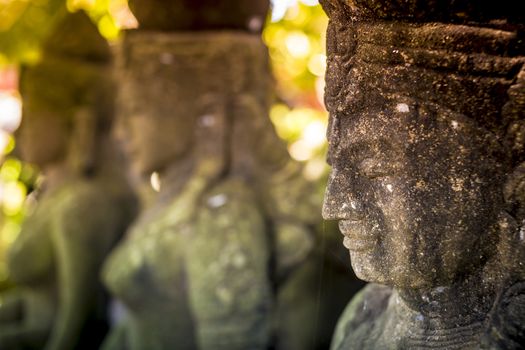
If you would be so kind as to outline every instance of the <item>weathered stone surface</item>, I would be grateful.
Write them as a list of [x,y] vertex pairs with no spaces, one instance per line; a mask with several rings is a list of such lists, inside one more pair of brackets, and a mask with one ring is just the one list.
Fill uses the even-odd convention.
[[[525,15],[525,5],[522,1],[504,0],[496,2],[488,2],[465,0],[428,0],[426,1],[416,0],[342,0],[335,6],[343,8],[347,15],[352,18],[359,20],[379,19],[386,20],[395,20],[415,22],[448,22],[463,23],[471,21],[486,22],[493,20],[501,20],[517,22],[522,21]],[[330,9],[330,1],[326,1],[325,9]]]
[[[45,182],[33,196],[36,201],[36,207],[23,224],[22,231],[10,249],[8,259],[10,276],[17,287],[0,296],[0,346],[1,350],[16,349],[92,349],[99,345],[107,329],[104,291],[99,281],[99,271],[103,260],[123,232],[134,214],[135,202],[120,170],[115,147],[110,143],[109,132],[113,112],[109,102],[111,85],[108,80],[109,48],[87,16],[76,12],[62,22],[68,32],[59,24],[51,39],[46,43],[42,61],[23,70],[20,87],[24,103],[22,124],[17,135],[17,144],[20,148],[23,159],[40,166]],[[76,45],[75,41],[81,41],[83,45]]]
[[243,30],[253,32],[260,32],[264,24],[269,7],[269,0],[252,0],[248,1],[226,0],[217,1],[213,0],[130,0],[130,7],[137,19],[141,29],[149,30],[178,31],[228,30]]
[[[132,349],[156,348],[245,349],[262,349],[273,345],[272,315],[275,298],[274,290],[277,279],[283,279],[312,251],[313,239],[309,225],[316,216],[306,214],[313,206],[306,184],[300,184],[300,168],[290,162],[284,145],[278,138],[267,115],[271,80],[268,71],[267,52],[259,36],[241,32],[169,33],[146,31],[133,31],[126,34],[120,56],[121,90],[119,108],[121,132],[135,168],[144,174],[159,171],[161,182],[160,194],[131,229],[126,240],[113,253],[105,268],[104,279],[113,292],[125,305],[129,313],[124,323],[107,341],[105,348],[118,348],[126,343]],[[295,187],[285,185],[296,180]],[[289,202],[298,203],[294,209]]]
[[[524,288],[523,189],[525,73],[525,50],[520,13],[513,13],[515,3],[502,3],[492,12],[478,2],[429,2],[327,1],[322,4],[330,17],[327,40],[328,62],[326,104],[330,114],[328,161],[333,167],[325,197],[323,217],[338,220],[345,246],[349,249],[354,270],[361,279],[394,287],[370,286],[354,299],[341,319],[332,345],[334,349],[395,349],[436,347],[443,348],[520,348],[525,342]],[[446,15],[445,8],[454,9],[464,8],[465,15]]]

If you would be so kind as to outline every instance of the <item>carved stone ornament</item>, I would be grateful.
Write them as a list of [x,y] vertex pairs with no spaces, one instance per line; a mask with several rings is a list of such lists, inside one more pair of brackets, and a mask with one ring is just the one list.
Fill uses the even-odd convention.
[[323,209],[325,219],[337,220],[357,276],[371,283],[348,306],[340,320],[332,345],[332,349],[519,349],[525,345],[525,190],[524,142],[525,138],[525,53],[522,2],[495,2],[489,7],[473,1],[435,1],[323,0],[322,4],[330,19],[327,37],[328,65],[325,101],[330,114],[328,161],[332,167]]

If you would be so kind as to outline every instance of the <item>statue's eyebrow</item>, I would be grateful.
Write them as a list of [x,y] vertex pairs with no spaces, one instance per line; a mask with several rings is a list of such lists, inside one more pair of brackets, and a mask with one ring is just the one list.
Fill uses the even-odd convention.
[[340,142],[340,119],[338,115],[330,113],[326,133],[326,137],[328,141],[327,162],[330,166],[332,166],[336,151]]
[[328,145],[328,149],[327,154],[326,161],[328,165],[333,166],[333,162],[336,156],[337,150],[336,152],[336,147],[335,147],[329,143]]
[[327,163],[332,166],[336,159],[341,156],[350,157],[358,163],[367,158],[373,158],[379,156],[391,156],[391,153],[395,151],[395,147],[391,140],[385,137],[378,137],[368,140],[355,140],[350,135],[345,138],[341,138],[335,143],[329,143],[327,158]]

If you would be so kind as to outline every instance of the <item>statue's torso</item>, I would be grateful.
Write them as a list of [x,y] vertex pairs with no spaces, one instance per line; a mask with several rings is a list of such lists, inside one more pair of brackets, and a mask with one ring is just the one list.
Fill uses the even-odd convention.
[[[155,205],[143,214],[128,232],[127,238],[112,254],[105,267],[104,279],[113,294],[125,303],[128,313],[129,338],[127,342],[131,349],[172,349],[175,345],[180,349],[196,349],[197,333],[202,332],[202,325],[209,323],[218,326],[206,327],[207,331],[221,333],[221,319],[228,325],[232,320],[242,324],[243,305],[235,305],[241,296],[249,309],[257,303],[264,314],[271,297],[269,284],[265,283],[266,271],[269,262],[265,228],[258,207],[244,197],[252,195],[249,189],[238,183],[225,182],[208,191],[196,202],[181,200],[179,196],[163,204]],[[246,222],[238,219],[240,210],[253,218],[244,229]],[[215,335],[200,334],[201,339]]]
[[160,227],[154,222],[139,222],[132,227],[126,240],[112,254],[105,267],[106,271],[106,283],[114,295],[122,300],[129,310],[129,325],[132,331],[134,348],[147,348],[164,349],[167,344],[179,344],[183,347],[184,338],[188,340],[191,349],[193,327],[187,305],[187,296],[184,290],[185,280],[183,265],[184,248],[187,244],[187,239],[181,232],[181,227]]
[[[70,287],[60,272],[60,264],[71,264],[67,259],[76,257],[75,251],[59,252],[59,249],[89,249],[91,261],[75,262],[74,266],[100,266],[105,256],[123,233],[134,212],[135,202],[128,188],[110,182],[96,181],[71,180],[54,190],[43,194],[36,204],[34,210],[23,223],[20,233],[10,249],[8,259],[10,276],[17,286],[11,293],[18,295],[23,304],[23,324],[30,329],[38,329],[44,332],[50,332],[55,321],[60,304],[60,296],[62,291]],[[95,304],[89,311],[83,330],[87,337],[93,337],[89,329],[96,330],[98,337],[105,326],[105,298],[102,286],[97,280],[89,281],[98,286]],[[96,224],[87,226],[95,229],[81,230],[87,221]]]

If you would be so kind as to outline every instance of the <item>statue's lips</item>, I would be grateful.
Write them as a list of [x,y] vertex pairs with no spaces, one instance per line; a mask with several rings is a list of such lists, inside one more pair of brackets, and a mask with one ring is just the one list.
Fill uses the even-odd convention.
[[352,219],[354,220],[343,220],[339,221],[339,228],[342,234],[344,235],[343,244],[348,250],[357,252],[368,251],[373,250],[377,243],[376,237],[367,234],[365,226],[361,220]]

